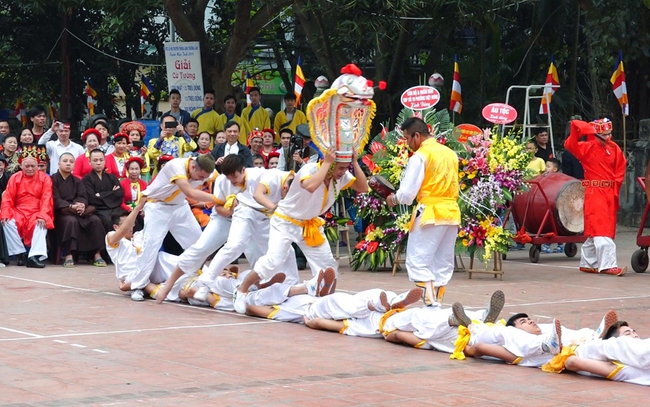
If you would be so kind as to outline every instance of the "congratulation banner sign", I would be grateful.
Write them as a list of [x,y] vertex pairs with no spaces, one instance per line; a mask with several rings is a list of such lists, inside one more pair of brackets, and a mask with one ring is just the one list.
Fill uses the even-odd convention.
[[429,86],[416,86],[408,89],[401,95],[401,101],[404,106],[413,110],[424,110],[434,106],[440,101],[440,94],[438,90]]
[[167,73],[168,87],[168,92],[176,88],[181,94],[182,99],[181,104],[181,108],[190,112],[203,107],[203,83],[201,66],[200,47],[199,42],[172,42],[164,44]]
[[512,122],[516,120],[517,116],[517,111],[511,106],[506,104],[500,103],[493,103],[488,105],[483,108],[482,113],[483,117],[488,121],[495,124],[507,124]]
[[482,130],[478,127],[474,125],[470,124],[460,124],[454,128],[453,133],[459,143],[466,143],[470,137],[472,137],[482,133]]

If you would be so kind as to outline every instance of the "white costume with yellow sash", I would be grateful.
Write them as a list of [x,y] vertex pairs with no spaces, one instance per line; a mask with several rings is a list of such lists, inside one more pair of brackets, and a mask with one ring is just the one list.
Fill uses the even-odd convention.
[[[185,249],[189,247],[197,241],[201,233],[201,228],[192,213],[185,195],[174,182],[179,179],[189,180],[190,186],[196,188],[206,180],[192,180],[189,173],[190,158],[178,158],[169,161],[152,182],[142,193],[149,200],[144,207],[144,221],[142,253],[137,258],[137,274],[131,281],[132,290],[144,288],[149,281],[149,277],[153,270],[157,256],[167,232],[171,233],[179,244]],[[216,171],[211,175],[212,179],[216,178]]]
[[[214,258],[199,279],[209,287],[214,278],[225,267],[240,256],[244,252],[252,268],[257,261],[268,250],[269,232],[269,215],[266,209],[254,200],[254,192],[267,170],[260,168],[246,168],[244,185],[240,186],[241,190],[236,196],[238,204],[233,213],[231,226],[227,241]],[[290,247],[288,259],[282,266],[280,271],[284,272],[286,276],[285,282],[291,284],[298,283],[299,279],[295,257]],[[273,185],[278,184],[273,181]]]
[[337,265],[323,231],[324,222],[319,216],[324,213],[334,204],[336,197],[343,190],[347,188],[354,182],[355,177],[347,171],[339,181],[331,180],[328,186],[323,183],[312,193],[303,188],[302,182],[317,172],[321,164],[307,164],[299,170],[293,183],[284,199],[280,201],[274,215],[271,219],[267,254],[259,259],[254,269],[262,279],[267,279],[278,272],[284,272],[281,267],[293,253],[291,249],[291,243],[296,243],[302,250],[309,263],[313,275],[328,267],[337,269]]
[[[185,273],[193,273],[202,267],[208,256],[213,253],[218,249],[227,241],[231,225],[231,219],[223,217],[217,213],[215,208],[213,208],[209,221],[198,240],[183,252],[179,258],[178,267]],[[225,203],[229,196],[233,196],[240,192],[242,188],[234,186],[222,173],[216,179],[213,185],[213,192],[216,201]]]
[[452,277],[454,266],[454,251],[460,217],[460,210],[457,203],[458,195],[458,159],[456,153],[447,147],[440,144],[432,137],[425,140],[409,160],[404,177],[396,194],[397,200],[402,204],[410,205],[416,198],[418,203],[414,211],[407,244],[406,267],[410,281],[422,283],[426,290],[426,296],[435,286],[435,295],[430,297],[431,302],[441,302],[445,287]]

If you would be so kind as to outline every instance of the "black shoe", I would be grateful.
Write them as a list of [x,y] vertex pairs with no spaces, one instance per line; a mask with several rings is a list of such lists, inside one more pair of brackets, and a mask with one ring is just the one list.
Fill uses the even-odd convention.
[[27,260],[26,267],[29,268],[44,268],[45,266],[45,264],[40,261],[37,257],[29,257]]
[[17,260],[17,266],[25,266],[25,255],[23,254],[21,254],[16,256]]
[[298,260],[297,262],[297,266],[298,270],[305,270],[307,267],[306,261],[302,261]]

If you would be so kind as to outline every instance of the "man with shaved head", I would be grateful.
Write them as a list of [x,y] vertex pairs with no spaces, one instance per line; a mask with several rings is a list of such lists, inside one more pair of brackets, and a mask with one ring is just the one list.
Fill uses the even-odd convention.
[[25,254],[28,250],[27,267],[42,268],[46,266],[41,262],[47,258],[46,234],[48,229],[54,228],[53,217],[52,182],[47,174],[37,169],[43,155],[36,146],[24,146],[20,159],[22,171],[15,174],[10,178],[2,200],[0,220],[4,229],[9,256],[18,255],[18,265],[25,265]]
[[59,156],[57,171],[52,177],[53,193],[57,244],[61,247],[65,257],[63,267],[74,267],[73,253],[78,252],[93,252],[93,264],[97,267],[106,267],[106,262],[101,258],[100,250],[104,248],[104,228],[101,220],[95,213],[95,208],[89,205],[86,187],[81,179],[71,176],[75,160],[73,153],[65,152]]

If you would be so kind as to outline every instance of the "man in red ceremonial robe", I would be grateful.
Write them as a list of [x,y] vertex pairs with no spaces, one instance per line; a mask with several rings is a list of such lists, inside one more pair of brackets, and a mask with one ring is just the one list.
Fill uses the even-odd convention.
[[37,169],[41,158],[36,147],[28,147],[23,149],[21,160],[22,171],[12,176],[2,197],[1,212],[0,220],[3,226],[9,255],[18,255],[18,265],[25,265],[24,255],[27,251],[26,247],[30,247],[26,267],[39,268],[46,266],[41,262],[47,258],[46,234],[48,229],[54,229],[53,214],[52,183],[49,175]]
[[[589,237],[582,246],[581,255],[580,271],[621,276],[627,271],[627,267],[619,268],[617,264],[615,239],[617,212],[619,205],[619,196],[626,169],[626,160],[619,146],[611,140],[612,122],[608,119],[602,119],[589,123],[576,120],[571,122],[571,132],[565,143],[565,148],[581,162],[584,168],[585,177],[582,183],[585,189],[584,210],[584,234]],[[587,135],[587,141],[578,141],[579,137]]]

